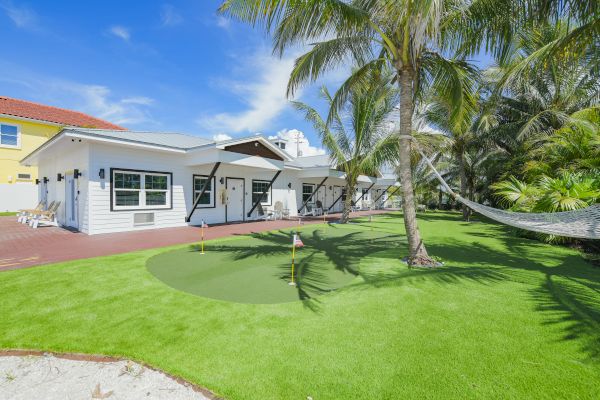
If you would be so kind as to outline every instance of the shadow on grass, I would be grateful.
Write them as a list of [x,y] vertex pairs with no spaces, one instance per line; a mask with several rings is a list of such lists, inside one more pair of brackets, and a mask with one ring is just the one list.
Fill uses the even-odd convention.
[[428,247],[432,253],[440,256],[451,263],[462,263],[470,265],[469,270],[473,269],[480,270],[484,268],[486,272],[478,272],[483,280],[506,279],[531,285],[529,293],[537,311],[543,313],[546,323],[559,326],[564,332],[562,340],[575,340],[590,362],[599,363],[600,357],[600,269],[594,267],[584,261],[581,256],[571,253],[558,252],[555,248],[532,240],[510,237],[498,238],[506,248],[501,250],[479,243],[449,242],[442,244],[429,244]]

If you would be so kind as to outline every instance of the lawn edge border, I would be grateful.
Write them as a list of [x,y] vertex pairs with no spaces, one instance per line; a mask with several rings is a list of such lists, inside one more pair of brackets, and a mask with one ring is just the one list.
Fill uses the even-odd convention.
[[130,361],[138,363],[144,367],[163,374],[182,385],[191,387],[194,391],[202,394],[212,400],[224,400],[223,397],[218,396],[208,389],[187,380],[181,377],[169,373],[159,368],[153,366],[145,362],[123,357],[110,356],[95,354],[60,352],[36,350],[16,349],[0,349],[0,357],[15,356],[39,356],[41,357],[49,355],[58,358],[76,361],[88,361],[101,363],[104,362],[111,362]]

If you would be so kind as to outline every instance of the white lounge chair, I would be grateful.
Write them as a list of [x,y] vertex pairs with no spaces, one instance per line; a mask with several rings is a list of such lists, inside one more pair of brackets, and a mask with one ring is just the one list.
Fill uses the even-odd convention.
[[18,210],[17,217],[17,222],[21,223],[25,223],[24,222],[30,214],[35,212],[44,210],[45,206],[45,202],[44,201],[40,201],[37,206],[33,209],[22,209]]
[[60,201],[56,201],[47,211],[41,211],[34,214],[29,223],[29,225],[35,229],[41,224],[43,227],[44,225],[51,226],[58,226],[56,215],[58,209],[61,203]]

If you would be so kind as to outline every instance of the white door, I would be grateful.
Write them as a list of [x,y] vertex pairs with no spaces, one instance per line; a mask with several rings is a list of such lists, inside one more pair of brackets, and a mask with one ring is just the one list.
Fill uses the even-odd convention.
[[73,173],[67,173],[65,176],[65,211],[66,225],[73,228],[78,229],[78,189],[77,180],[74,178]]
[[333,192],[334,192],[333,201],[337,201],[332,210],[334,212],[340,212],[342,209],[343,200],[340,197],[342,193],[342,188],[339,186],[335,186]]
[[319,189],[313,199],[316,204],[316,200],[320,201],[325,211],[326,210],[327,210],[326,192],[327,190],[325,184],[319,188]]
[[245,196],[244,192],[245,188],[244,180],[239,178],[226,178],[227,201],[226,206],[226,222],[244,221],[244,211],[245,213],[244,200]]

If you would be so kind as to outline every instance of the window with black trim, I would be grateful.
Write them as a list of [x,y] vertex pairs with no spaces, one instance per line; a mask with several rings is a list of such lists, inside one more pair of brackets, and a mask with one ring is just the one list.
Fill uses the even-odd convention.
[[112,189],[113,193],[112,200],[112,208],[116,210],[150,209],[171,208],[171,174],[167,173],[143,171],[131,170],[122,170],[114,169],[112,172]]
[[368,189],[363,188],[362,191],[362,199],[366,201],[368,201],[370,200],[369,191]]
[[[305,203],[310,197],[314,191],[316,186],[315,184],[309,184],[303,183],[302,190],[302,202]],[[310,203],[314,203],[315,199],[314,195],[310,200],[309,204]]]
[[[270,181],[256,180],[252,180],[252,204],[256,204],[260,197],[262,205],[271,205],[271,192]],[[267,190],[265,194],[262,193]]]
[[[214,190],[215,184],[215,178],[213,177],[211,181],[208,182],[208,185],[198,204],[198,207],[203,208],[209,208],[215,206],[215,194]],[[194,175],[194,202],[196,201],[201,192],[204,185],[208,179],[208,175]]]

